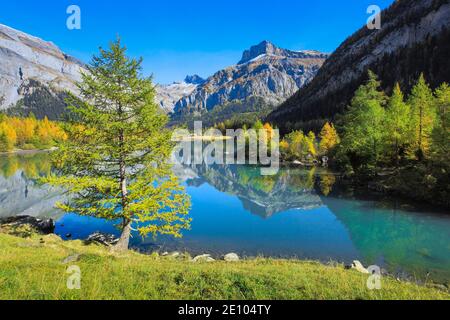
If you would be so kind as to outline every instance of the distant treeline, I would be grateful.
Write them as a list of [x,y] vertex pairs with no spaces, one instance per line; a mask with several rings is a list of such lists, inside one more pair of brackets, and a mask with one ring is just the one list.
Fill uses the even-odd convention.
[[0,117],[0,152],[9,152],[18,149],[26,150],[43,149],[54,147],[60,142],[66,140],[67,136],[60,123],[51,121],[50,122],[46,116],[43,120],[38,120],[32,115],[25,118],[7,116],[2,114]]

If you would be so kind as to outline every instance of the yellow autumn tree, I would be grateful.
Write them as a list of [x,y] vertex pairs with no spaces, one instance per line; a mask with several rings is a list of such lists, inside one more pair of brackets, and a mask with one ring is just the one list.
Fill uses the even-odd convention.
[[15,130],[14,127],[13,127],[4,121],[0,123],[0,152],[8,152],[13,150],[16,144],[17,140],[17,135]]
[[284,139],[280,142],[279,147],[280,147],[280,151],[283,155],[284,154],[288,153],[289,149],[289,142],[285,139]]
[[17,135],[17,143],[19,147],[23,147],[27,145],[32,143],[35,137],[35,131],[37,124],[37,120],[33,117],[25,118],[21,119],[21,118],[14,117],[7,120],[15,128]]
[[271,124],[269,123],[265,123],[267,124],[264,124],[263,128],[266,132],[267,136],[267,140],[270,141],[271,141],[274,135],[274,130]]
[[320,146],[319,144],[320,152],[320,153],[325,155],[330,153],[340,142],[340,139],[338,134],[333,124],[330,124],[328,121],[324,126],[319,136],[320,140]]
[[310,155],[315,158],[316,157],[318,153],[316,145],[317,143],[316,135],[311,130],[308,135],[306,141],[305,141],[307,145],[309,155]]

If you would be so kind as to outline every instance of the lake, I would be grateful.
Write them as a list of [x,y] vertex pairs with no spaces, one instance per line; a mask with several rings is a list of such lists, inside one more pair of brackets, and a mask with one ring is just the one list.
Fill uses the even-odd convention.
[[[319,260],[323,262],[334,261],[349,263],[357,258],[365,265],[379,265],[394,274],[410,276],[422,280],[430,279],[446,283],[450,283],[450,214],[433,208],[417,209],[397,199],[362,199],[341,185],[339,177],[324,169],[282,169],[277,176],[261,176],[258,168],[243,166],[219,166],[213,167],[198,166],[194,167],[174,167],[175,172],[186,186],[193,205],[190,216],[193,220],[191,230],[185,231],[182,240],[163,237],[143,239],[135,235],[132,240],[132,247],[143,252],[160,251],[186,251],[192,254],[209,253],[216,257],[233,251],[245,257],[262,256]],[[0,217],[19,215],[53,218],[56,222],[56,233],[66,239],[70,233],[72,239],[84,239],[96,231],[120,235],[113,222],[70,214],[64,214],[54,208],[54,202],[63,200],[60,190],[37,185],[36,178],[49,174],[51,170],[49,155],[45,153],[0,156]]]

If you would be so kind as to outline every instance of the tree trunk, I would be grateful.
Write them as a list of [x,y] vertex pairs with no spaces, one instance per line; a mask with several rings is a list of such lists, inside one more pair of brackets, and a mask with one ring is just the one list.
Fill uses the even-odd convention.
[[[131,228],[132,221],[126,217],[125,212],[126,214],[128,203],[128,194],[127,185],[126,168],[126,164],[124,159],[121,154],[120,161],[120,166],[119,171],[121,194],[121,202],[123,215],[123,227],[121,236],[118,242],[112,250],[116,252],[126,251],[128,250],[131,234],[132,226]],[[122,153],[124,146],[124,134],[122,129],[119,134],[119,145]],[[121,106],[120,111],[121,113]]]
[[123,252],[128,250],[131,234],[132,229],[131,225],[131,221],[128,221],[124,220],[124,227],[120,238],[117,244],[113,247],[112,251],[117,252]]

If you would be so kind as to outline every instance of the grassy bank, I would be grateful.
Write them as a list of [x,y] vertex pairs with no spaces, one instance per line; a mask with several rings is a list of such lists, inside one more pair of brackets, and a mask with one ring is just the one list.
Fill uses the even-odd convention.
[[[327,266],[312,262],[257,259],[235,263],[218,262],[198,263],[154,256],[147,256],[132,252],[119,256],[113,256],[105,248],[95,245],[85,246],[79,241],[64,242],[53,235],[44,237],[34,236],[26,239],[0,234],[0,299],[450,299],[450,294],[440,290],[397,281],[390,278],[382,278],[382,290],[370,291],[366,287],[367,276],[352,270],[346,270],[341,266]],[[66,270],[72,264],[79,265],[82,275],[81,290],[68,290],[66,286],[67,277]],[[64,259],[74,254],[81,254],[79,261],[67,264],[61,263]]]

